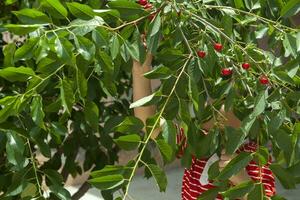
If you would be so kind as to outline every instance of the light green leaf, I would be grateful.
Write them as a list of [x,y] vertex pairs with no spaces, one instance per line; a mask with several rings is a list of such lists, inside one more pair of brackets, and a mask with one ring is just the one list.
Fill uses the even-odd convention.
[[46,24],[51,22],[47,15],[46,16],[43,12],[37,11],[39,10],[26,8],[18,11],[12,11],[13,15],[14,13],[20,21],[25,24]]
[[118,174],[116,175],[110,175],[94,178],[89,180],[88,182],[95,187],[101,190],[108,190],[113,189],[123,184],[124,183],[124,179],[122,175]]
[[136,149],[138,145],[139,145],[141,141],[141,137],[139,135],[135,134],[132,134],[128,135],[122,136],[116,139],[114,139],[114,142],[121,148],[125,150],[132,150]]
[[53,185],[49,186],[50,191],[57,197],[61,200],[71,200],[71,196],[69,192],[66,189],[59,185]]
[[223,196],[226,197],[230,199],[237,199],[238,197],[242,197],[251,191],[254,187],[253,181],[247,181],[249,182],[244,182],[233,187],[232,187],[228,190],[222,193]]
[[85,37],[81,36],[78,36],[74,38],[75,44],[78,51],[83,57],[84,59],[88,60],[88,61],[93,59],[94,58],[96,49],[94,43],[90,41],[90,40]]
[[34,96],[30,107],[31,109],[31,115],[33,120],[39,127],[43,127],[43,120],[45,116],[45,114],[43,110],[43,108],[42,97],[39,95],[35,96]]
[[255,100],[254,107],[254,109],[251,115],[255,117],[259,116],[260,114],[264,112],[266,104],[266,96],[265,91],[261,91],[258,95]]
[[173,152],[171,146],[167,143],[166,143],[164,139],[160,139],[156,140],[156,142],[161,153],[167,162],[170,162],[172,160]]
[[106,165],[103,169],[91,172],[90,176],[91,175],[94,178],[110,175],[115,175],[122,174],[126,171],[124,170],[130,170],[130,172],[133,168],[132,167],[128,167],[113,165]]
[[295,58],[297,58],[298,54],[297,53],[297,44],[296,37],[294,35],[287,33],[286,33],[284,37],[283,44],[285,51],[285,57],[287,57],[291,55]]
[[59,0],[42,0],[41,6],[42,4],[42,6],[52,17],[62,19],[66,18],[68,14],[68,12],[65,7],[61,4]]
[[131,1],[123,0],[118,0],[114,1],[110,1],[108,4],[108,5],[110,8],[118,10],[122,18],[126,19],[131,18],[136,15],[139,15],[145,13],[143,7],[136,3]]
[[27,81],[30,77],[35,76],[35,74],[33,70],[31,68],[27,67],[6,67],[8,68],[0,69],[0,77],[1,77],[11,82],[13,82],[18,81],[23,82]]
[[171,120],[167,120],[163,123],[162,128],[162,134],[164,138],[173,149],[175,149],[176,145],[176,133],[177,135],[176,129],[174,124]]
[[36,46],[38,41],[39,41],[39,38],[31,38],[27,40],[21,47],[16,50],[14,58],[15,62],[21,59],[28,59],[32,57],[33,55],[33,50],[34,50]]
[[169,78],[172,74],[172,71],[168,68],[164,66],[160,65],[162,66],[159,66],[150,71],[143,74],[143,76],[149,79],[165,79]]
[[4,57],[3,66],[5,67],[9,67],[7,66],[13,67],[14,65],[14,56],[16,49],[16,45],[13,43],[9,43],[11,44],[6,44],[8,45],[3,46],[3,53]]
[[283,17],[289,17],[294,15],[300,11],[300,2],[297,0],[289,0],[285,6],[281,9],[281,13],[279,14]]
[[85,118],[85,119],[89,125],[94,129],[92,130],[98,131],[99,123],[99,110],[97,105],[92,101],[88,101],[85,106],[85,112],[84,110]]
[[160,192],[164,192],[166,190],[167,182],[167,178],[165,172],[156,165],[152,164],[149,164],[145,166],[148,168],[155,179],[158,186],[160,190]]
[[149,33],[150,37],[152,37],[156,34],[157,34],[160,29],[161,25],[161,18],[159,14],[157,14],[154,20],[150,23],[149,28]]
[[55,50],[57,54],[57,56],[63,60],[64,61],[68,63],[72,62],[73,57],[73,53],[72,51],[74,48],[71,42],[70,42],[65,38],[56,38],[55,41]]
[[219,180],[226,180],[230,178],[232,176],[236,174],[241,170],[248,165],[248,163],[252,160],[252,156],[250,153],[242,152],[241,153],[231,160],[220,173],[218,177],[216,178]]
[[60,81],[60,95],[62,103],[62,107],[63,106],[65,111],[70,114],[72,110],[72,108],[74,101],[75,101],[73,92],[72,85],[69,80],[65,79]]
[[67,1],[67,6],[71,13],[76,17],[83,19],[88,20],[94,17],[95,14],[94,13],[92,8],[87,5],[78,3],[77,2],[73,2],[69,3]]
[[36,196],[37,189],[35,185],[31,183],[28,183],[26,187],[24,189],[21,194],[21,197],[22,199],[26,197],[32,197]]
[[111,46],[110,44],[110,49],[112,60],[114,60],[117,56],[119,54],[120,48],[119,40],[117,35],[116,34],[112,37]]
[[[99,29],[103,29],[99,27],[105,23],[103,19],[101,17],[97,16],[96,15],[93,19],[89,20],[76,19],[69,24],[70,26],[74,26],[75,28],[71,31],[76,35],[78,35],[83,36],[92,31],[95,30],[95,32]],[[95,40],[95,44],[96,42],[97,46],[99,46],[99,42],[98,44]],[[94,35],[93,38],[94,40]],[[100,28],[97,28],[98,27]],[[107,35],[107,32],[106,33]],[[71,36],[72,38],[72,35]]]
[[130,108],[134,108],[144,106],[152,105],[158,102],[160,98],[161,93],[160,92],[156,92],[156,93],[150,95],[142,98],[136,101],[131,104],[130,103]]
[[11,32],[17,35],[25,35],[32,32],[41,27],[41,25],[30,25],[14,24],[8,24],[4,26],[6,28]]

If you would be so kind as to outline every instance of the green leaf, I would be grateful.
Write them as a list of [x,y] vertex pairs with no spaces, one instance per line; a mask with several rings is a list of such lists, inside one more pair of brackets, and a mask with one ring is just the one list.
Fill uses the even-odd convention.
[[136,133],[140,131],[144,127],[144,123],[138,118],[131,116],[130,117],[126,117],[122,122],[115,127],[115,131],[117,131],[123,133]]
[[148,168],[155,179],[158,186],[160,190],[160,192],[164,192],[166,190],[167,182],[167,178],[165,172],[156,165],[152,164],[149,164],[145,166]]
[[118,0],[114,1],[110,1],[108,4],[108,5],[110,8],[118,10],[122,18],[126,19],[130,19],[134,16],[139,15],[145,13],[143,7],[136,3],[131,1],[123,0]]
[[14,24],[8,24],[4,26],[6,28],[11,32],[17,35],[25,35],[32,32],[41,27],[41,25],[30,25]]
[[88,101],[85,106],[85,112],[84,110],[85,118],[85,119],[89,125],[94,129],[92,130],[98,131],[99,123],[99,110],[97,105],[92,101]]
[[250,200],[262,200],[266,199],[264,197],[264,187],[260,182],[259,184],[255,184],[254,189],[248,194],[247,199]]
[[297,40],[295,36],[291,34],[287,33],[286,33],[284,37],[283,44],[285,51],[285,52],[284,56],[287,57],[291,55],[295,58],[297,58],[298,54],[297,53]]
[[198,200],[215,200],[217,197],[220,190],[219,188],[213,188],[211,189],[210,189],[202,193],[197,199]]
[[295,187],[295,181],[293,175],[288,172],[290,171],[288,171],[282,167],[278,164],[272,164],[271,163],[270,168],[275,175],[279,180],[283,187],[287,189],[294,189]]
[[37,11],[39,10],[26,8],[18,11],[12,11],[13,15],[14,13],[20,21],[25,24],[46,24],[51,22],[47,15],[46,16],[43,12]]
[[289,0],[285,6],[281,9],[280,15],[283,17],[288,17],[292,16],[296,14],[300,11],[300,2],[297,0]]
[[123,184],[124,182],[124,177],[122,175],[118,174],[114,175],[109,175],[95,178],[88,180],[89,183],[95,187],[101,190],[108,190],[113,189]]
[[226,153],[231,155],[232,154],[237,150],[244,141],[244,140],[246,136],[240,129],[235,129],[231,127],[226,126],[225,129],[225,135],[227,139],[225,145]]
[[3,53],[4,57],[3,66],[5,67],[9,67],[7,66],[13,67],[14,65],[14,56],[16,49],[16,45],[13,43],[9,43],[11,44],[6,44],[8,45],[3,46]]
[[168,68],[164,66],[159,66],[150,71],[143,74],[143,76],[149,79],[166,79],[168,78],[173,74],[171,70]]
[[62,19],[66,18],[68,14],[68,12],[65,7],[61,4],[59,0],[42,0],[41,6],[42,4],[42,6],[52,17]]
[[60,81],[60,95],[62,103],[62,107],[63,106],[65,111],[70,114],[72,110],[72,108],[74,101],[75,101],[73,92],[72,85],[69,80],[65,79]]
[[162,134],[164,138],[173,149],[177,148],[176,147],[176,136],[177,132],[175,131],[177,131],[174,124],[171,120],[168,120],[164,121],[164,122],[162,126]]
[[108,35],[107,31],[103,28],[99,27],[99,28],[94,29],[92,33],[92,37],[94,42],[95,42],[96,45],[97,43],[97,47],[101,47],[109,45],[108,44],[109,38],[108,40]]
[[71,13],[76,17],[83,19],[88,20],[94,17],[95,14],[94,13],[92,8],[87,5],[78,3],[76,2],[68,3],[67,1],[67,6]]
[[219,180],[226,180],[230,178],[232,176],[236,174],[241,170],[246,167],[251,160],[252,160],[252,156],[250,153],[242,152],[241,153],[231,160],[220,173],[218,177],[216,178]]
[[99,53],[100,57],[99,62],[101,65],[104,71],[104,72],[108,73],[105,75],[109,76],[110,82],[114,75],[114,66],[110,56],[105,52],[104,51],[100,51]]
[[160,140],[156,140],[156,142],[161,153],[167,162],[170,162],[172,160],[173,152],[171,146],[167,143],[166,143],[164,139],[158,139]]
[[[101,28],[99,27],[105,23],[103,19],[101,17],[95,16],[93,19],[89,20],[76,19],[69,24],[70,26],[74,26],[75,28],[71,31],[76,35],[78,35],[83,36],[92,31],[95,32],[97,32],[98,29],[103,29],[104,31],[104,28]],[[100,44],[95,41],[98,47]],[[93,34],[93,38],[94,40],[94,36]],[[106,33],[107,35],[107,32]],[[72,38],[72,35],[71,36]]]
[[138,145],[139,145],[141,141],[141,137],[139,135],[135,134],[132,134],[128,135],[122,136],[116,139],[114,139],[114,142],[121,148],[125,150],[132,150],[136,149]]
[[149,31],[150,37],[152,37],[156,34],[157,34],[160,29],[161,25],[161,18],[159,14],[157,14],[154,20],[150,23],[149,27]]
[[12,131],[8,131],[6,132],[7,138],[6,149],[6,153],[9,164],[10,163],[16,166],[20,169],[23,168],[23,165],[25,161],[25,156],[23,155],[25,148],[24,142],[22,139],[16,132]]
[[31,109],[31,115],[33,120],[39,127],[43,127],[43,120],[45,116],[43,109],[42,97],[39,95],[35,96],[34,96],[30,107]]
[[78,36],[74,38],[74,41],[78,52],[82,55],[84,59],[89,61],[93,59],[94,58],[96,49],[94,43],[90,41],[90,40],[85,37],[81,36]]
[[142,98],[130,104],[130,108],[134,108],[144,106],[152,105],[157,103],[160,99],[161,94],[160,92],[156,92],[156,93],[150,95]]
[[241,124],[241,129],[244,133],[246,136],[250,130],[256,119],[256,117],[253,117],[251,114],[249,115],[244,119],[243,120]]
[[33,70],[31,68],[27,67],[6,67],[8,68],[0,69],[0,77],[1,77],[11,82],[19,81],[21,82],[25,82],[30,78],[34,76],[35,76],[35,74]]
[[23,199],[24,198],[25,200],[25,197],[32,197],[36,196],[37,190],[36,186],[33,184],[32,183],[28,183],[26,187],[24,189],[21,194],[21,198]]
[[94,178],[110,175],[115,175],[122,174],[127,170],[131,171],[133,169],[132,167],[128,167],[113,165],[106,165],[103,169],[91,172],[91,174],[90,174],[92,178]]
[[30,38],[30,39],[25,42],[27,43],[24,43],[21,47],[16,50],[14,58],[15,62],[21,59],[27,59],[32,58],[33,53],[33,49],[34,51],[36,45],[39,40],[39,38]]
[[50,186],[49,187],[50,191],[57,197],[61,200],[71,200],[71,196],[69,192],[67,191],[69,190],[67,190],[61,186],[57,185],[52,185]]
[[39,150],[43,155],[44,156],[48,158],[51,158],[51,150],[49,146],[45,141],[44,134],[43,136],[43,131],[37,126],[36,126],[30,130],[29,134],[32,139],[37,145],[39,149]]
[[71,42],[70,42],[65,38],[56,38],[55,41],[55,50],[57,54],[57,56],[67,63],[68,63],[72,62],[73,56],[74,58],[72,50],[74,49],[74,48]]
[[248,193],[254,188],[254,184],[253,181],[247,181],[249,182],[244,182],[237,185],[224,192],[222,192],[222,195],[230,199],[236,199],[236,198],[245,196]]
[[63,179],[62,175],[57,172],[56,170],[50,169],[46,169],[43,171],[46,176],[51,182],[54,185],[61,185],[63,183]]
[[260,114],[264,112],[266,105],[266,96],[265,91],[261,91],[256,98],[255,101],[254,105],[254,109],[251,115],[255,117],[259,116]]
[[7,96],[1,99],[0,100],[0,105],[2,105],[2,109],[0,111],[0,123],[4,122],[10,116],[17,114],[19,107],[19,98],[16,96]]
[[116,58],[119,53],[120,49],[120,46],[118,36],[116,33],[112,38],[111,44],[110,47],[110,51],[112,59],[113,60]]
[[241,9],[245,8],[244,5],[243,0],[234,0],[235,6],[236,8]]

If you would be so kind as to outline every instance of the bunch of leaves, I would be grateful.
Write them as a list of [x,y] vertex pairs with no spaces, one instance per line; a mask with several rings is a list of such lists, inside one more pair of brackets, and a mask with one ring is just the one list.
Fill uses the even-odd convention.
[[[270,1],[183,1],[155,1],[152,9],[146,10],[134,1],[116,0],[97,5],[97,1],[77,2],[53,0],[43,0],[26,5],[29,7],[12,12],[14,19],[2,28],[18,35],[26,35],[29,39],[18,49],[13,43],[4,47],[4,58],[0,73],[1,80],[0,141],[1,175],[0,196],[7,199],[18,198],[44,198],[43,193],[49,193],[49,199],[71,199],[70,195],[63,185],[69,174],[75,177],[85,171],[94,170],[88,183],[100,189],[105,199],[126,199],[133,178],[137,169],[144,166],[146,178],[153,176],[162,192],[166,190],[167,180],[164,171],[153,157],[150,149],[154,146],[159,149],[165,164],[174,161],[177,148],[175,143],[176,131],[173,121],[179,121],[187,136],[188,148],[182,159],[182,165],[189,167],[192,153],[198,158],[208,157],[224,148],[231,154],[247,139],[255,140],[260,145],[256,153],[242,154],[232,161],[215,179],[228,179],[255,158],[260,164],[265,164],[271,154],[275,161],[270,168],[286,188],[294,188],[299,178],[299,94],[300,74],[299,69],[300,35],[299,30],[293,26],[291,17],[299,12],[299,3],[294,0],[277,2],[270,5]],[[161,79],[161,85],[153,94],[130,104],[132,59],[144,62],[146,51],[143,42],[147,44],[147,50],[155,56],[152,71],[143,75],[149,79]],[[221,185],[220,189],[211,192],[221,192],[225,197],[236,198],[248,194],[251,199],[263,199],[262,184],[247,183],[231,188]],[[146,124],[134,117],[131,108],[157,104],[157,114],[148,118]],[[242,122],[241,128],[223,127],[222,121],[223,115],[219,111],[221,105],[225,105],[225,111],[232,110]],[[137,150],[138,154],[123,167],[116,164],[119,149]],[[213,118],[216,123],[207,136],[201,133],[202,124]],[[150,138],[162,120],[161,134],[155,139]],[[268,51],[262,49],[259,41],[263,38],[268,38]],[[78,163],[77,156],[82,149],[85,153],[83,166]],[[223,68],[232,68],[232,76],[220,76]],[[263,86],[258,80],[261,75],[268,76],[269,84]],[[196,53],[199,49],[207,52],[206,58],[199,58]],[[216,51],[213,47],[216,42],[223,44],[223,51]],[[252,64],[250,70],[244,70],[240,65],[245,62]],[[273,147],[271,153],[264,147],[271,142]],[[113,196],[118,191],[122,193],[121,197]],[[214,174],[218,174],[218,169],[211,168]],[[5,1],[13,5],[16,1]],[[46,161],[39,159],[40,154]],[[145,33],[145,42],[141,37]],[[209,98],[214,100],[207,104]]]

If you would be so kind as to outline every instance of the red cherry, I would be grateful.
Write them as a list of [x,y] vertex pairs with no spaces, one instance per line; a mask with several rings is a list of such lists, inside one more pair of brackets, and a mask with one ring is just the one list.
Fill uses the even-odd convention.
[[221,52],[222,48],[223,48],[222,44],[218,43],[215,43],[214,45],[214,49],[219,52]]
[[232,73],[232,69],[228,68],[224,68],[223,70],[222,68],[221,74],[224,76],[230,76]]
[[148,4],[148,0],[139,0],[138,3],[139,4],[143,6],[146,6],[144,5]]
[[198,51],[197,54],[200,58],[204,58],[206,56],[206,52],[204,51]]
[[248,70],[250,68],[250,64],[248,63],[243,63],[242,66],[243,69]]
[[150,3],[146,3],[148,4],[144,5],[144,9],[151,9],[152,8],[152,4]]
[[266,75],[262,75],[259,79],[260,83],[264,85],[267,85],[269,82],[269,80],[267,76]]

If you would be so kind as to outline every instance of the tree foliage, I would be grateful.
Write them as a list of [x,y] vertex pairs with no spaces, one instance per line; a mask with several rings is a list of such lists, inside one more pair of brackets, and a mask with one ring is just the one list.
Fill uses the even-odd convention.
[[[114,0],[110,1],[90,0],[83,1],[59,0],[5,0],[0,2],[0,32],[8,31],[14,35],[27,36],[24,43],[2,43],[0,77],[0,199],[43,199],[46,193],[49,199],[72,199],[71,194],[63,187],[68,175],[75,177],[89,170],[93,171],[87,183],[101,190],[105,199],[126,199],[129,188],[137,168],[145,167],[145,177],[154,177],[161,191],[165,191],[167,186],[166,174],[151,154],[151,146],[155,145],[160,151],[165,164],[173,162],[177,148],[175,141],[176,130],[171,122],[176,119],[188,137],[188,148],[182,159],[183,166],[189,166],[192,153],[199,158],[208,157],[224,148],[232,154],[247,138],[259,142],[260,149],[252,154],[239,154],[216,178],[226,179],[248,163],[253,158],[263,165],[271,154],[276,162],[270,167],[285,188],[294,188],[299,180],[300,125],[299,121],[300,49],[300,31],[293,23],[293,18],[300,10],[299,0],[241,0],[193,1],[185,0],[163,1],[151,1],[153,7],[146,9],[132,0]],[[162,84],[151,95],[136,102],[131,102],[131,72],[132,58],[143,63],[146,53],[145,45],[155,57],[152,71],[145,74],[147,79],[160,79]],[[262,199],[261,183],[244,183],[231,189],[224,187],[222,192],[225,196],[234,198],[250,193],[249,198]],[[134,117],[131,107],[157,104],[157,114],[149,118],[146,124]],[[224,104],[226,110],[232,110],[242,122],[241,128],[224,127],[219,120],[224,116],[217,110]],[[129,150],[138,149],[137,155],[124,166],[117,165],[119,149]],[[212,118],[217,121],[207,137],[200,132],[202,124]],[[150,137],[162,119],[164,122],[160,136],[154,140]],[[77,157],[78,152],[84,152],[85,156],[81,166]],[[226,68],[231,70],[232,75],[222,76],[221,71]],[[206,56],[202,58],[197,55],[198,50],[206,51]],[[214,50],[215,42],[223,45],[222,50]],[[252,66],[246,71],[241,65],[246,62]],[[116,191],[121,191],[122,197],[112,196]],[[260,80],[262,76],[268,79],[267,85]],[[261,41],[267,41],[267,49],[262,47]],[[264,147],[272,143],[271,153]],[[207,98],[214,99],[211,103],[205,104]]]

